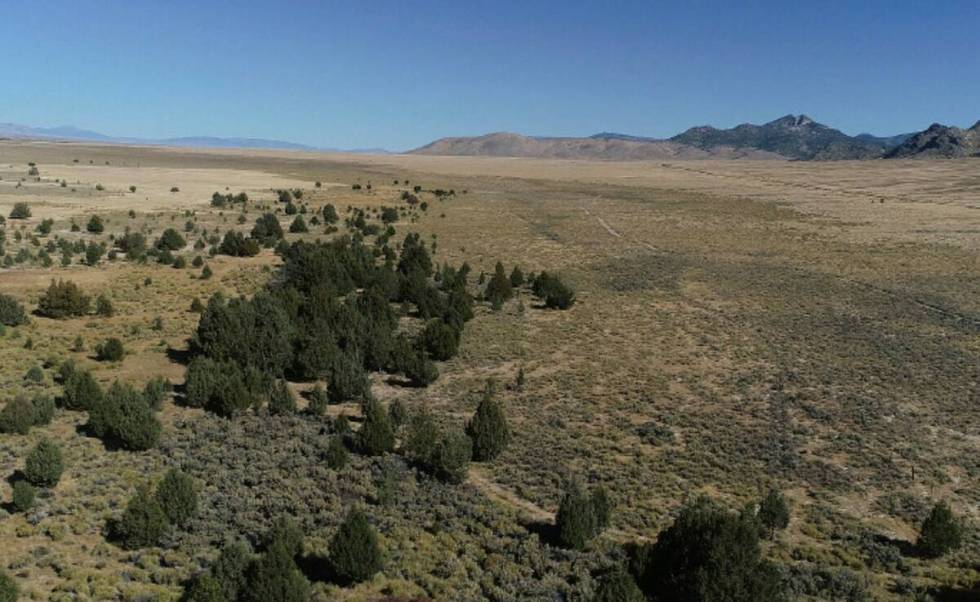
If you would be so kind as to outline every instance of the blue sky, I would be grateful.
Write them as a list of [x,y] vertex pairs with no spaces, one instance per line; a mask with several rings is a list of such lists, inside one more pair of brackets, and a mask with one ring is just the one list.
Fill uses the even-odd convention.
[[110,0],[33,1],[7,0],[0,28],[0,120],[37,126],[72,125],[120,136],[159,137],[202,135],[279,138],[323,147],[408,149],[442,136],[514,131],[533,135],[589,135],[603,130],[666,137],[694,125],[730,126],[744,122],[764,122],[788,113],[803,113],[849,133],[890,134],[921,129],[935,121],[968,127],[980,118],[980,2],[685,2],[463,1],[237,2]]

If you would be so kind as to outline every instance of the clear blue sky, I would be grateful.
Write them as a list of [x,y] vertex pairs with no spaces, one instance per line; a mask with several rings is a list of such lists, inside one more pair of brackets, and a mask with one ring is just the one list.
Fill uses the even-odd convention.
[[385,1],[315,2],[86,0],[44,1],[7,0],[0,29],[0,120],[37,126],[72,125],[118,136],[160,137],[202,135],[279,138],[323,147],[408,149],[442,136],[512,131],[535,135],[588,135],[602,130],[665,137],[697,124],[728,126],[747,121],[764,122],[788,113],[803,113],[852,134],[864,131],[886,134],[922,129],[934,121],[969,127],[980,117],[980,2],[829,1],[825,2],[494,1]]

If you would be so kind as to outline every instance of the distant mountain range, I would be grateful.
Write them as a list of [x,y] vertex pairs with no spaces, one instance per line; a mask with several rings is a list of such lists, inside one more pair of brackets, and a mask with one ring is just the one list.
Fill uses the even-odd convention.
[[[260,149],[275,149],[313,151],[317,150],[340,151],[340,149],[323,149],[286,141],[270,139],[234,137],[207,137],[201,136],[158,139],[146,139],[126,137],[112,137],[96,132],[77,128],[73,126],[61,126],[50,128],[33,127],[10,123],[0,123],[0,138],[37,139],[43,140],[84,141],[127,144],[141,144],[180,147]],[[388,153],[385,149],[349,149],[342,152],[381,154]]]
[[745,123],[726,130],[700,125],[668,139],[660,139],[607,132],[579,138],[531,137],[510,133],[495,133],[482,136],[444,138],[409,152],[416,154],[437,155],[496,156],[620,160],[642,160],[714,158],[765,158],[803,160],[834,160],[927,157],[960,157],[979,156],[980,122],[967,130],[937,124],[922,132],[885,136],[866,134],[851,136],[813,120],[805,115],[788,115],[761,125]]

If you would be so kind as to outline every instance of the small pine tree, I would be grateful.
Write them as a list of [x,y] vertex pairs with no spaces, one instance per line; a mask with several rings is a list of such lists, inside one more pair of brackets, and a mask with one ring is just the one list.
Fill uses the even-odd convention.
[[760,501],[757,517],[764,529],[767,531],[770,538],[774,538],[777,530],[783,530],[788,526],[790,518],[790,512],[789,507],[783,495],[777,489],[771,489],[766,496]]
[[377,400],[369,399],[364,405],[364,420],[360,429],[357,433],[357,448],[364,454],[374,456],[390,452],[394,449],[395,435],[387,414]]
[[100,402],[104,396],[101,388],[90,372],[86,370],[73,370],[64,385],[63,405],[66,409],[85,411],[90,409]]
[[95,349],[96,353],[96,358],[98,361],[119,362],[125,357],[125,349],[121,340],[114,337],[108,339],[104,342],[96,345]]
[[348,514],[340,528],[329,544],[329,558],[333,572],[342,584],[363,582],[382,569],[382,555],[376,534],[363,513],[355,509]]
[[645,597],[628,571],[621,567],[617,567],[600,578],[597,591],[592,602],[644,602]]
[[345,467],[349,460],[349,454],[341,436],[332,436],[325,455],[325,460],[328,467],[334,470],[339,470]]
[[157,501],[171,523],[178,526],[183,526],[196,515],[198,502],[193,480],[190,476],[172,467],[157,485],[155,496]]
[[433,451],[430,462],[430,470],[435,477],[448,483],[457,484],[465,482],[469,464],[472,457],[472,440],[462,432],[449,432],[441,436]]
[[166,513],[155,496],[151,495],[149,488],[145,486],[141,486],[130,500],[123,514],[118,518],[110,521],[108,529],[110,538],[118,543],[124,549],[133,550],[157,545],[170,527]]
[[115,311],[110,299],[105,294],[100,294],[96,301],[96,314],[102,317],[111,317],[114,315]]
[[221,594],[221,601],[237,600],[241,592],[245,591],[246,583],[246,572],[252,559],[251,550],[246,542],[240,541],[231,541],[224,544],[220,554],[210,569],[211,576],[218,584]]
[[22,479],[17,479],[12,486],[12,504],[14,509],[19,512],[24,512],[30,509],[33,505],[35,498],[36,491],[34,486],[27,481]]
[[555,518],[558,541],[565,547],[579,550],[585,547],[586,543],[596,534],[597,523],[591,498],[585,489],[577,481],[573,480],[567,484]]
[[308,412],[315,416],[322,416],[326,414],[328,402],[327,391],[318,383],[309,394]]
[[279,380],[272,388],[270,392],[269,403],[269,412],[273,415],[287,415],[295,413],[297,407],[296,400],[292,393],[289,389],[287,383],[283,380]]
[[24,324],[28,323],[28,317],[23,305],[14,298],[6,294],[0,293],[0,325],[15,327]]
[[25,479],[33,485],[40,487],[54,487],[59,481],[64,469],[62,454],[58,445],[48,439],[42,439],[33,449],[26,458],[24,473]]
[[26,435],[35,423],[35,409],[34,404],[22,395],[18,395],[8,402],[0,413],[0,432],[5,433],[14,433]]
[[246,572],[246,584],[239,597],[246,602],[308,602],[310,595],[310,584],[297,567],[294,556],[283,542],[277,541],[268,547],[260,557],[251,562]]
[[494,399],[492,382],[488,382],[482,398],[473,417],[467,425],[466,432],[473,442],[473,458],[477,461],[488,461],[497,457],[508,445],[510,438],[510,433],[502,405]]
[[525,283],[525,278],[523,273],[519,266],[515,265],[509,279],[510,283],[513,288],[517,288],[521,286]]
[[915,546],[926,556],[932,558],[938,558],[959,547],[962,542],[962,526],[946,502],[940,502],[935,505],[921,527],[920,534]]

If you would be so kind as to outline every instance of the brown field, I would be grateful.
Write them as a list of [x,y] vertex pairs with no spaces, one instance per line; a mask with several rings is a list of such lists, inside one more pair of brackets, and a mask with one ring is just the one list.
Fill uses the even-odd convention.
[[[469,481],[457,491],[423,491],[407,477],[399,485],[405,504],[376,510],[388,562],[382,575],[352,590],[317,583],[316,599],[374,599],[383,595],[462,599],[544,599],[548,584],[578,600],[566,583],[604,562],[622,542],[652,539],[685,500],[706,493],[737,509],[775,485],[792,499],[791,527],[767,547],[767,554],[790,567],[822,567],[850,575],[876,599],[903,600],[918,587],[965,593],[980,582],[980,199],[980,160],[831,162],[709,161],[620,163],[460,157],[335,155],[291,152],[210,151],[0,141],[0,215],[26,200],[35,214],[28,221],[7,220],[7,254],[38,249],[12,235],[18,228],[28,235],[44,217],[56,220],[50,237],[105,240],[127,227],[146,227],[154,238],[165,228],[249,229],[260,211],[250,206],[246,225],[208,205],[212,191],[247,192],[252,202],[275,204],[274,188],[302,188],[311,209],[332,202],[338,209],[398,204],[404,182],[457,191],[445,201],[423,192],[430,209],[415,223],[398,223],[398,235],[415,230],[439,244],[434,259],[492,272],[495,263],[560,273],[576,289],[577,303],[568,312],[539,309],[526,290],[497,313],[483,306],[466,329],[459,356],[439,366],[442,377],[425,390],[396,387],[375,374],[374,392],[381,400],[403,399],[411,408],[425,403],[447,421],[462,424],[472,412],[486,378],[508,386],[522,366],[528,378],[523,389],[500,386],[516,438],[501,458],[471,469]],[[0,517],[0,559],[34,599],[177,599],[183,581],[209,556],[226,516],[217,508],[181,546],[137,553],[121,551],[102,539],[104,520],[120,511],[136,485],[176,462],[198,462],[192,451],[202,443],[262,429],[251,423],[238,427],[167,402],[163,446],[147,453],[107,452],[99,441],[75,432],[85,417],[62,410],[51,425],[21,435],[0,435],[0,471],[9,476],[42,434],[56,439],[65,449],[67,472],[37,513]],[[99,267],[22,264],[0,269],[0,290],[32,307],[51,279],[70,278],[91,295],[106,293],[116,306],[116,316],[55,321],[39,317],[0,336],[0,404],[22,392],[59,391],[48,368],[43,385],[25,385],[24,375],[31,366],[54,366],[67,357],[92,368],[105,384],[117,378],[140,384],[158,374],[179,385],[184,372],[176,357],[198,322],[189,304],[214,293],[251,294],[266,282],[279,259],[267,250],[254,259],[208,258],[214,278],[198,279],[199,270],[103,261]],[[615,503],[612,524],[590,554],[555,553],[523,525],[551,517],[566,474],[606,485]],[[931,503],[943,499],[974,525],[961,551],[933,562],[905,553]],[[273,434],[277,445],[253,451],[289,471],[286,451],[317,432],[298,418]],[[308,545],[321,552],[340,515],[340,499],[303,488],[296,498],[321,497],[323,520],[311,520]],[[123,339],[129,353],[119,365],[94,362],[91,348],[109,335]],[[346,494],[363,496],[386,464],[359,459]],[[302,463],[278,478],[323,488]],[[95,212],[107,220],[104,236],[85,234],[84,223]],[[204,503],[225,491],[215,483],[203,483]],[[26,177],[28,161],[37,162],[42,181]],[[321,227],[287,239],[322,237]],[[69,351],[80,335],[87,351]],[[0,500],[9,500],[10,487],[2,481]],[[561,567],[562,576],[533,567]],[[330,410],[356,414],[354,405]]]

